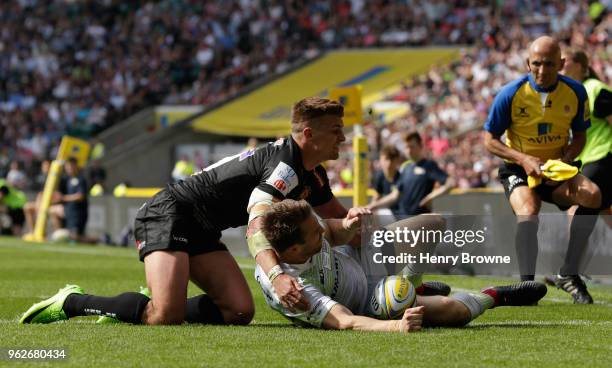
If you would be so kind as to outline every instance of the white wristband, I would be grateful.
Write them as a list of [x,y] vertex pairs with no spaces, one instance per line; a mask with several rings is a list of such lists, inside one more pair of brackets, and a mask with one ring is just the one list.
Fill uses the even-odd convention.
[[284,272],[280,265],[274,265],[267,274],[267,276],[270,282],[272,283],[274,279],[275,279],[279,276],[284,273]]

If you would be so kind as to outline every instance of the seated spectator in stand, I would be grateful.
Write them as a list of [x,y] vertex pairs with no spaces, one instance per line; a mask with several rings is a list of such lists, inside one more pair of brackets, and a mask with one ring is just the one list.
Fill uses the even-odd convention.
[[4,221],[0,222],[0,233],[5,234],[9,234],[17,236],[21,235],[23,225],[25,220],[23,211],[23,207],[27,201],[25,194],[21,191],[9,185],[4,179],[0,179],[0,215],[5,214],[10,218],[10,223],[5,226]]

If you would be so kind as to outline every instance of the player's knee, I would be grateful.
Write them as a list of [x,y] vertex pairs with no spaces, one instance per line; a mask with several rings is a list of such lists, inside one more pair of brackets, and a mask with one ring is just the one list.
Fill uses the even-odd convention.
[[540,206],[536,203],[530,201],[526,201],[515,211],[517,216],[526,216],[524,217],[534,216],[538,215],[540,208]]
[[590,208],[601,208],[602,196],[600,189],[595,185],[591,185],[587,190],[587,194],[581,204],[585,207]]
[[441,302],[443,310],[445,310],[447,314],[447,318],[449,325],[454,326],[462,326],[468,324],[471,320],[471,313],[469,309],[464,304],[457,300],[447,297],[443,297]]
[[241,305],[232,306],[234,307],[222,311],[225,323],[232,325],[248,325],[253,319],[255,313],[255,309],[253,303],[245,303]]

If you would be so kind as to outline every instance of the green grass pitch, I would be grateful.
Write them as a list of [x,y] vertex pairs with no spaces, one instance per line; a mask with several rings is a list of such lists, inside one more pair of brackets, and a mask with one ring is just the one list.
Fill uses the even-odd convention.
[[[92,294],[114,295],[124,291],[136,290],[145,283],[142,263],[138,262],[135,249],[26,243],[12,238],[0,237],[0,348],[67,348],[69,359],[61,362],[50,361],[22,363],[0,360],[0,366],[114,367],[123,366],[163,367],[186,366],[200,367],[239,366],[261,367],[382,366],[436,367],[447,366],[483,367],[490,366],[610,367],[612,359],[612,287],[600,285],[589,285],[597,304],[588,306],[572,305],[568,295],[549,287],[548,296],[537,307],[501,308],[490,310],[465,328],[434,328],[407,335],[293,328],[285,319],[268,309],[253,277],[253,260],[238,259],[253,292],[257,311],[254,321],[248,327],[227,327],[192,325],[172,326],[94,325],[94,317],[73,319],[68,322],[45,325],[18,325],[18,318],[31,304],[51,295],[67,283],[76,283]],[[507,283],[513,281],[481,277],[439,276],[434,278],[450,283],[454,288],[474,290],[497,283]],[[196,295],[200,290],[190,284],[189,295]]]

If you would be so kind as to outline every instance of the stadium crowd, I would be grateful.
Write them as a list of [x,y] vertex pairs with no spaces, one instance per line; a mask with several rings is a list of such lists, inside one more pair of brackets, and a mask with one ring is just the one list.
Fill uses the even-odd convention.
[[[0,3],[0,177],[7,177],[15,187],[29,188],[38,171],[38,162],[54,156],[61,135],[67,132],[83,136],[91,136],[143,108],[157,104],[212,104],[234,95],[253,82],[275,73],[282,73],[295,63],[315,56],[327,49],[350,47],[380,47],[422,45],[469,45],[458,62],[433,67],[428,73],[406,82],[401,92],[387,98],[410,103],[411,113],[384,127],[373,122],[366,130],[375,153],[380,141],[401,142],[400,134],[416,127],[421,131],[432,154],[458,182],[462,188],[491,185],[493,160],[479,143],[479,133],[471,131],[482,124],[494,94],[502,84],[525,72],[523,50],[530,36],[544,32],[555,34],[570,45],[587,48],[595,69],[608,83],[612,78],[608,37],[612,23],[610,12],[611,2],[501,0],[496,2],[468,0],[450,2],[441,0],[335,1],[222,0],[204,2],[183,0],[145,1],[94,0],[88,1],[44,0],[7,0]],[[341,174],[349,161],[345,158],[330,166],[330,176],[336,186],[345,186],[350,179]]]

